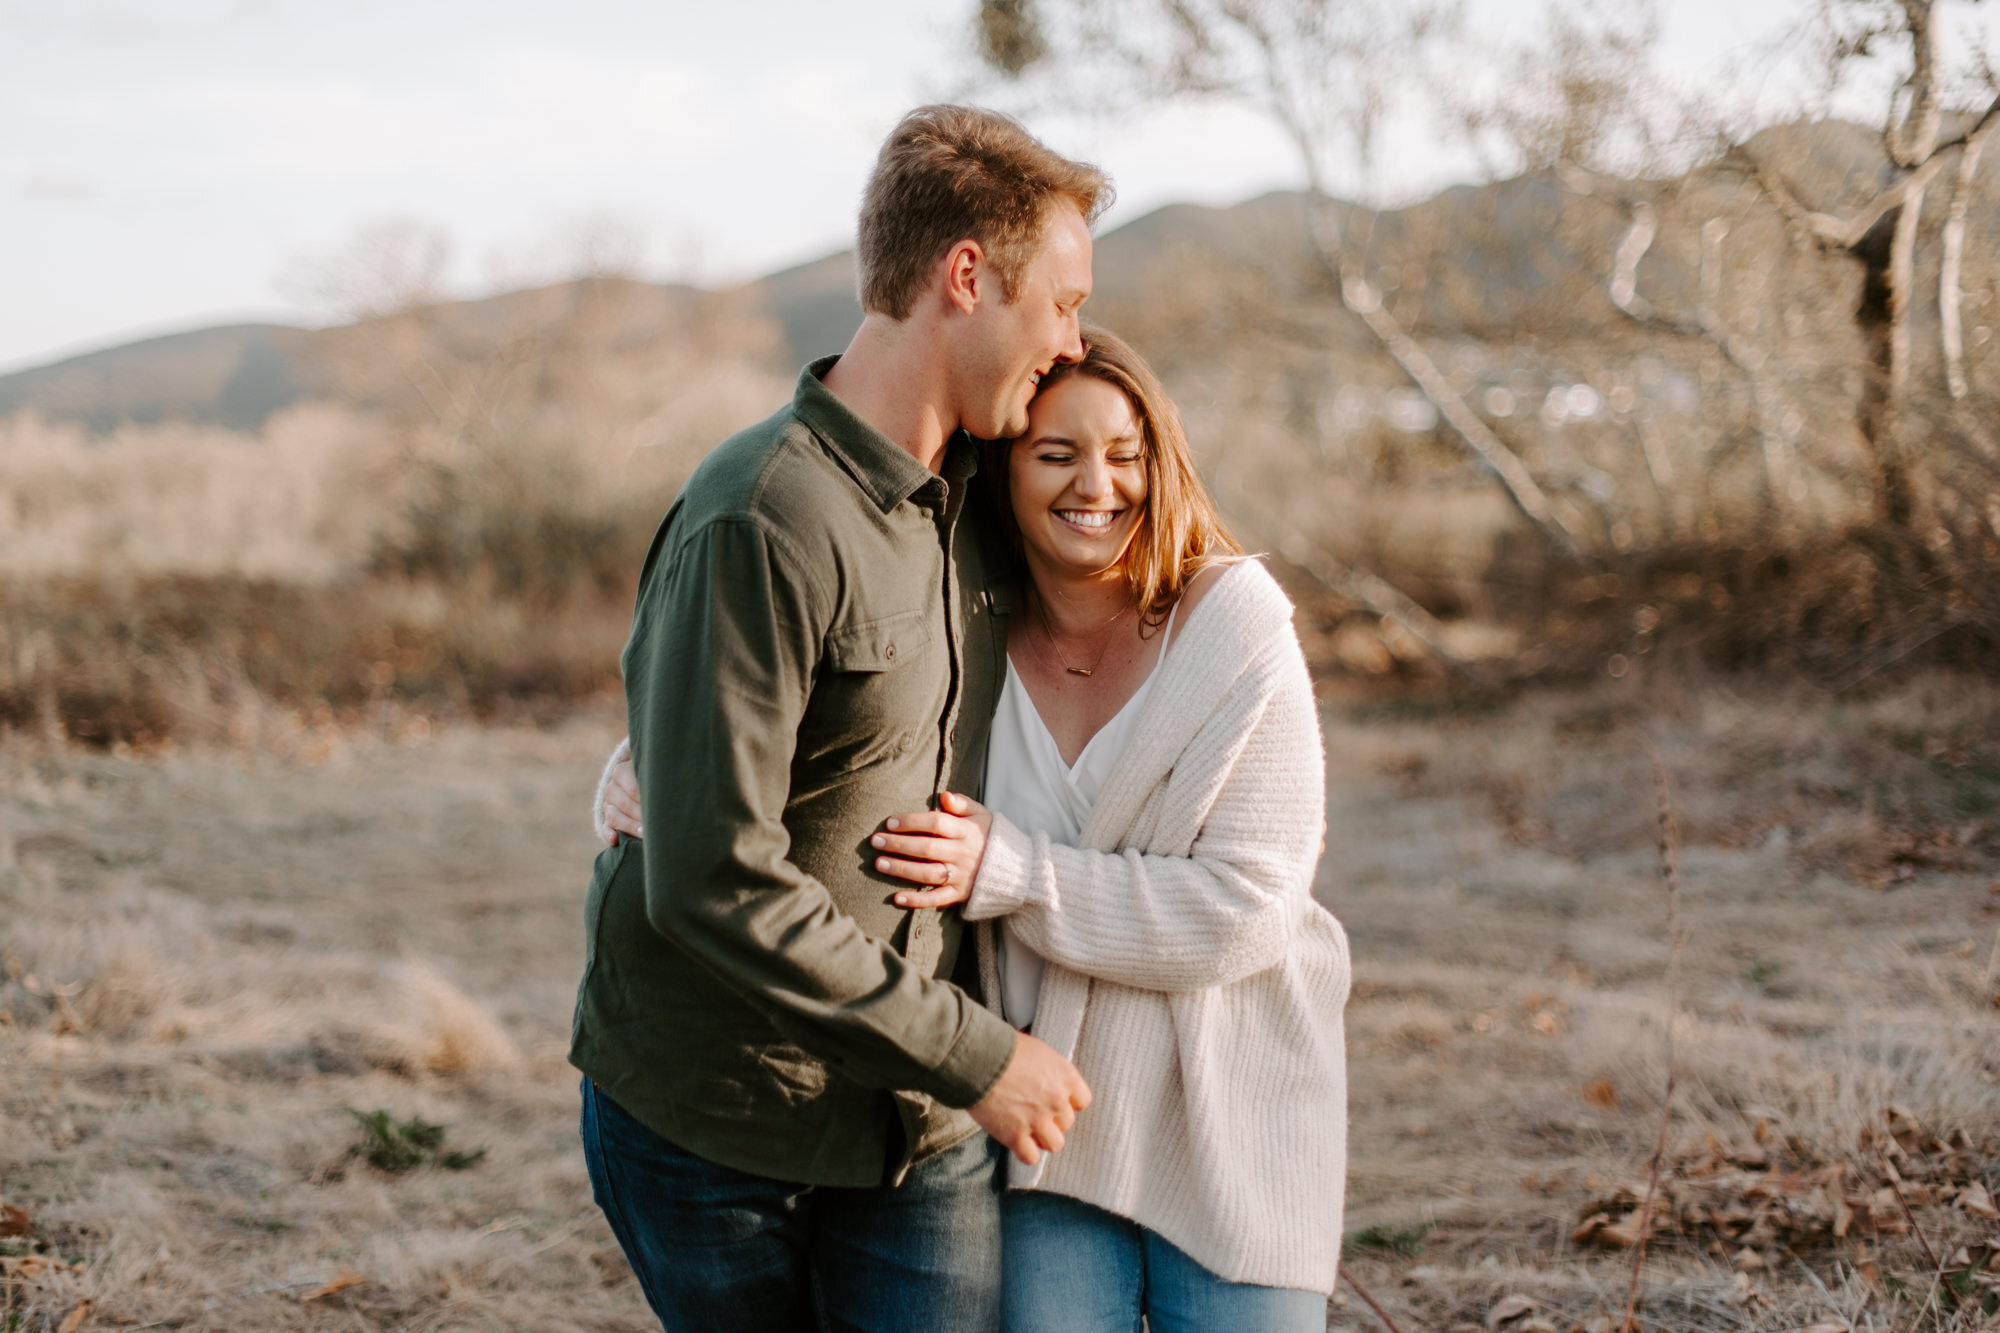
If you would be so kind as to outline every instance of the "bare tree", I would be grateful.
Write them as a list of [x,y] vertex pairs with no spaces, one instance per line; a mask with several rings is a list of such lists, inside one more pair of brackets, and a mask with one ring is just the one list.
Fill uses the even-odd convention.
[[1269,116],[1292,143],[1307,190],[1309,230],[1319,261],[1342,301],[1431,402],[1468,452],[1496,477],[1517,509],[1561,551],[1575,555],[1585,543],[1575,518],[1554,502],[1519,456],[1497,436],[1393,311],[1341,227],[1340,210],[1328,191],[1337,163],[1351,158],[1365,169],[1372,163],[1382,126],[1420,79],[1423,52],[1455,27],[1455,11],[1444,3],[1394,4],[1381,0],[1054,0],[981,0],[977,23],[978,50],[989,66],[1012,79],[1045,69],[1085,97],[1134,99],[1224,98],[1252,107]]
[[1960,313],[1965,221],[1981,151],[2000,120],[2000,89],[1985,70],[1986,102],[1957,133],[1944,134],[1945,104],[1954,76],[1942,60],[1939,43],[1943,0],[1821,0],[1816,30],[1829,86],[1839,83],[1859,63],[1887,56],[1902,63],[1902,75],[1890,100],[1881,139],[1897,178],[1850,216],[1834,216],[1807,208],[1781,179],[1746,154],[1736,155],[1795,226],[1823,250],[1859,263],[1864,273],[1864,299],[1857,316],[1869,343],[1873,371],[1864,386],[1859,420],[1873,452],[1879,516],[1894,528],[1910,526],[1916,503],[1910,465],[1911,317],[1916,282],[1915,258],[1926,197],[1933,181],[1957,158],[1957,184],[1944,227],[1939,303],[1948,392],[1956,399],[1966,395]]

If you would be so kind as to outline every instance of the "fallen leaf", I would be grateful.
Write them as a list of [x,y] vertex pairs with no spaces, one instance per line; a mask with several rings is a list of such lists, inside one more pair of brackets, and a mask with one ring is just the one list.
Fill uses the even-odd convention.
[[1600,1229],[1596,1237],[1599,1241],[1615,1245],[1621,1248],[1631,1248],[1638,1243],[1644,1223],[1644,1210],[1636,1209],[1625,1217]]
[[92,1302],[86,1298],[72,1309],[58,1327],[57,1333],[75,1333],[82,1328],[88,1317]]
[[15,1205],[0,1205],[0,1237],[23,1237],[30,1234],[30,1216],[26,1209]]
[[1754,1250],[1745,1247],[1737,1255],[1734,1260],[1734,1267],[1740,1272],[1746,1273],[1766,1267],[1764,1259]]
[[1800,1333],[1850,1333],[1849,1325],[1842,1323],[1827,1323],[1823,1322],[1808,1326],[1800,1331]]
[[2000,1220],[2000,1212],[1983,1182],[1975,1181],[1960,1191],[1957,1201],[1958,1207],[1979,1217],[1989,1220]]
[[1537,1302],[1524,1294],[1514,1293],[1504,1297],[1489,1310],[1485,1321],[1488,1329],[1496,1329],[1508,1321],[1522,1317],[1536,1308]]
[[1574,1243],[1580,1243],[1595,1238],[1598,1232],[1610,1222],[1609,1214],[1602,1212],[1590,1214],[1570,1235],[1570,1240]]
[[1586,1083],[1582,1089],[1584,1101],[1592,1107],[1603,1110],[1616,1110],[1619,1106],[1620,1100],[1614,1084],[1607,1079]]
[[324,1298],[368,1281],[365,1275],[351,1268],[342,1267],[334,1276],[321,1286],[300,1296],[300,1302],[305,1303]]

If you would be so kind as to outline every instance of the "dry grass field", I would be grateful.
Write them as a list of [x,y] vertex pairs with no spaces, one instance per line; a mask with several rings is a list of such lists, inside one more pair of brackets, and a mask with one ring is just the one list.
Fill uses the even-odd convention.
[[[1688,685],[1634,675],[1597,689],[1528,694],[1484,709],[1329,700],[1330,832],[1320,891],[1354,936],[1349,1267],[1403,1329],[1608,1330],[1623,1311],[1639,1204],[1662,1115],[1670,948],[1649,737],[1672,773],[1683,849],[1673,1112],[1641,1284],[1641,1326],[1650,1330],[1946,1329],[1993,1328],[1994,1194],[2000,1193],[1999,688],[1926,676],[1857,700],[1719,682]],[[574,1133],[575,1079],[563,1060],[590,841],[582,802],[621,717],[604,705],[549,726],[275,732],[252,745],[115,754],[11,737],[0,758],[0,1329],[645,1329],[649,1318],[589,1194]],[[420,1162],[402,1171],[371,1163],[358,1111],[445,1128],[406,1145]],[[1329,1327],[1380,1327],[1344,1287]]]

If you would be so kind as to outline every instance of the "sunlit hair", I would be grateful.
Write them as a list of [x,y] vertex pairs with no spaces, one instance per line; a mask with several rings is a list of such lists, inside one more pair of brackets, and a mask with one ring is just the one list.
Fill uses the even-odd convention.
[[[1244,552],[1227,529],[1197,471],[1179,411],[1145,360],[1121,339],[1101,328],[1083,329],[1084,356],[1074,363],[1057,365],[1041,380],[1040,394],[1069,378],[1084,377],[1099,380],[1121,390],[1131,405],[1142,434],[1147,493],[1139,521],[1120,561],[1135,604],[1142,608],[1144,624],[1158,627],[1201,569]],[[1008,505],[1007,530],[1019,539]],[[1003,442],[1001,458],[1010,458],[1013,442]]]
[[978,242],[1000,277],[1003,301],[1011,304],[1042,240],[1048,209],[1054,200],[1067,199],[1090,223],[1113,201],[1110,179],[1098,168],[1058,156],[1010,117],[977,107],[932,104],[906,114],[884,143],[863,199],[857,246],[860,303],[864,311],[902,320],[910,315],[937,262],[955,245],[967,238]]

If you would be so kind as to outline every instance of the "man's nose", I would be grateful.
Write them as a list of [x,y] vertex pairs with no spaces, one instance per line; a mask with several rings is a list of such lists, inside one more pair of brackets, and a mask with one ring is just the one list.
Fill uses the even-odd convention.
[[1065,340],[1056,357],[1057,363],[1072,364],[1081,360],[1084,354],[1080,330],[1080,315],[1074,311],[1065,316]]

